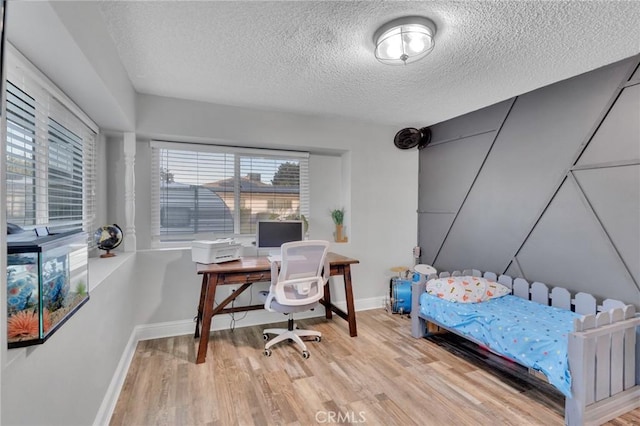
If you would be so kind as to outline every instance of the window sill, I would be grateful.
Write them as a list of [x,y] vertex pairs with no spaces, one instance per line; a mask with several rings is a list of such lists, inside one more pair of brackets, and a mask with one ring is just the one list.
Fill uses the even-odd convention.
[[124,264],[135,256],[135,252],[119,252],[116,256],[108,258],[93,257],[88,259],[89,292],[93,291],[115,271]]

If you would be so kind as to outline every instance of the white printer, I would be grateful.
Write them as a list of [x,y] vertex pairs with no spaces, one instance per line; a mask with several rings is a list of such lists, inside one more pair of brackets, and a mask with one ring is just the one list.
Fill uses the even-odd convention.
[[192,242],[192,261],[194,262],[206,264],[219,263],[237,260],[240,258],[242,245],[236,242],[231,238],[226,239],[208,240],[197,240]]

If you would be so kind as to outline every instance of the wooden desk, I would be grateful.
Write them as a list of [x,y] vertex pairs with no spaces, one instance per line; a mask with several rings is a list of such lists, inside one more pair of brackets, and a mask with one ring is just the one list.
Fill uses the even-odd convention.
[[[255,282],[271,281],[271,267],[267,257],[244,257],[239,260],[216,264],[196,264],[197,273],[203,275],[195,332],[195,338],[200,338],[196,362],[198,364],[205,362],[212,318],[216,315],[245,311],[264,309],[264,304],[229,308],[225,307]],[[355,259],[349,258],[329,251],[328,255],[331,276],[343,275],[344,279],[347,313],[332,304],[329,284],[324,286],[324,297],[319,302],[326,307],[326,319],[331,319],[333,313],[348,321],[350,336],[353,337],[357,336],[357,331],[351,278],[350,265],[360,263]],[[241,285],[236,292],[225,299],[217,306],[213,307],[217,285]]]

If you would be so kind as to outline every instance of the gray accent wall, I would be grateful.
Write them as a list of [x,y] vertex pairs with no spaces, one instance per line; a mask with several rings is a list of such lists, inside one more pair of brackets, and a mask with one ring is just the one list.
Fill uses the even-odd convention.
[[432,126],[432,143],[420,152],[418,237],[422,252],[421,262],[434,265],[438,270],[475,268],[563,286],[573,291],[587,291],[601,298],[616,298],[640,307],[640,74],[638,68],[640,57],[636,56],[522,95],[498,104]]

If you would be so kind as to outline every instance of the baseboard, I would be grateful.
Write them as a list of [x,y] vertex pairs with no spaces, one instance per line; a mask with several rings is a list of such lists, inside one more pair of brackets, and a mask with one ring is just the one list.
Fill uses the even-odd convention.
[[[137,346],[139,341],[183,335],[194,333],[195,325],[193,319],[159,323],[139,325],[134,328],[131,334],[94,421],[92,425],[97,426],[108,425],[114,410]],[[282,321],[282,314],[259,310],[235,314],[235,327],[240,328]],[[380,308],[384,307],[385,297],[376,297],[374,298],[362,299],[354,301],[356,312],[361,311]],[[214,318],[211,331],[215,331],[228,329],[232,320],[231,315],[221,315]],[[296,318],[303,319],[324,316],[325,309],[321,306],[316,310],[296,314]],[[335,302],[335,305],[341,309],[346,310],[346,302]]]
[[[355,306],[356,312],[374,309],[384,308],[387,298],[388,297],[383,296],[379,297],[375,297],[366,299],[355,300]],[[336,306],[340,307],[341,309],[346,310],[346,302],[342,301],[343,302],[335,302]]]
[[[159,323],[135,326],[134,332],[136,335],[136,342],[146,340],[177,336],[194,333],[195,331],[195,324],[193,319]],[[240,328],[283,321],[283,315],[279,313],[275,313],[264,310],[235,313],[235,328]],[[380,308],[384,307],[384,297],[374,297],[376,298],[362,299],[354,302],[356,311],[361,311]],[[231,325],[232,319],[231,315],[221,315],[215,317],[211,327],[211,331],[216,331],[229,329]],[[321,306],[313,311],[297,313],[295,317],[301,319],[325,316],[325,308]],[[335,305],[341,309],[346,310],[346,302],[336,302]]]
[[121,390],[123,385],[130,365],[134,355],[138,340],[134,329],[130,336],[113,376],[93,423],[94,426],[99,426],[108,425],[114,410]]

